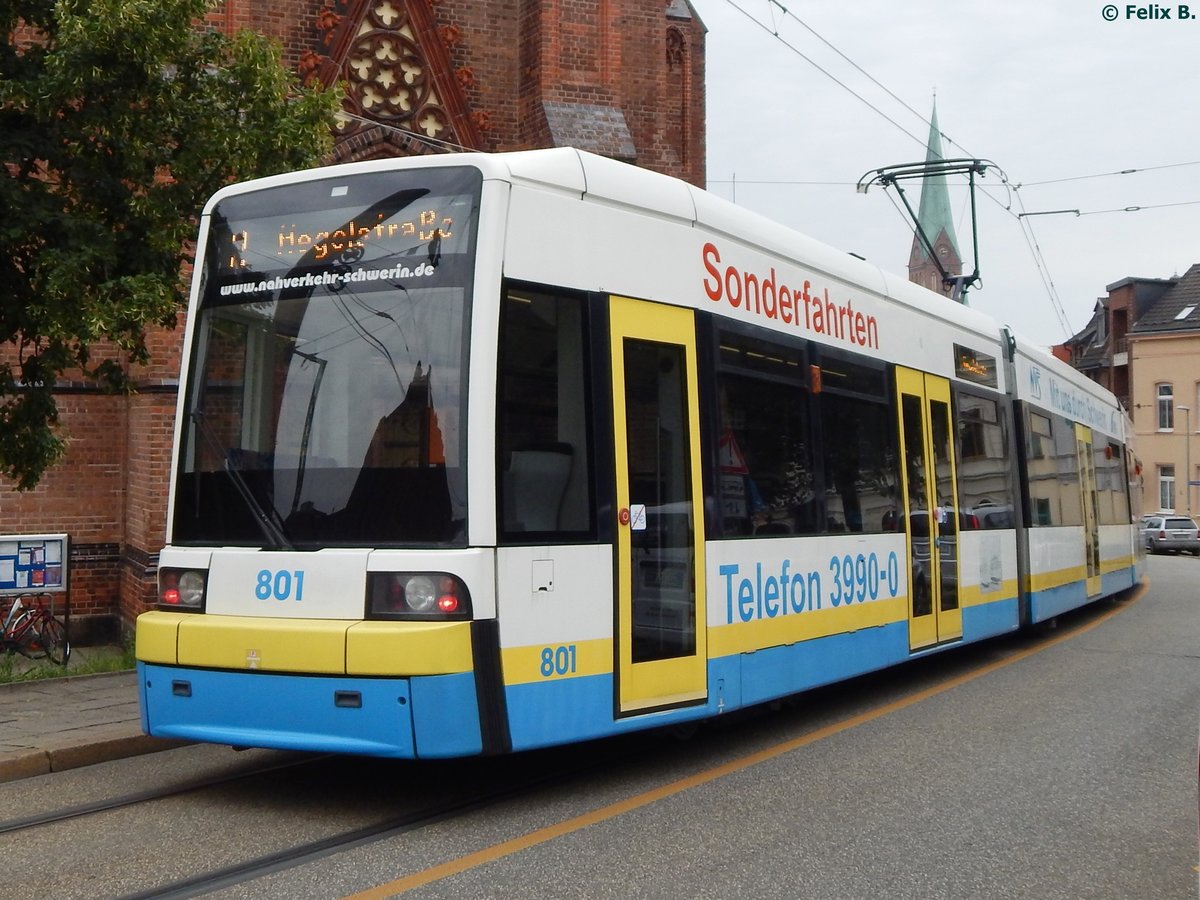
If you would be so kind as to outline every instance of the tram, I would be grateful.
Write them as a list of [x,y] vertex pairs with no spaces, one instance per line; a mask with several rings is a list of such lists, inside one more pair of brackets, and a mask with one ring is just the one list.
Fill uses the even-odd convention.
[[379,160],[282,175],[222,189],[203,210],[175,429],[167,543],[158,557],[158,604],[137,619],[136,650],[143,730],[152,735],[234,745],[418,758],[504,753],[703,719],[1033,625],[1129,588],[1141,579],[1139,478],[1128,419],[1111,394],[981,314],[672,178],[572,149]]

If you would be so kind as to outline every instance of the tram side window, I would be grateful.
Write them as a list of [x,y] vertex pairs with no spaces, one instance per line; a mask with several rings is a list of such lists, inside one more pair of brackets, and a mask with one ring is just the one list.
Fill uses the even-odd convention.
[[1114,493],[1114,521],[1110,524],[1127,524],[1134,521],[1131,505],[1131,498],[1129,485],[1127,477],[1127,455],[1125,447],[1112,442],[1112,458],[1117,464],[1112,476],[1112,489]]
[[823,450],[826,527],[831,532],[878,532],[895,530],[898,526],[897,518],[899,479],[895,433],[895,419],[889,401],[890,396],[884,371],[826,351],[821,362],[821,443]]
[[1042,414],[1031,409],[1027,413],[1027,444],[1028,472],[1032,525],[1037,526],[1064,525],[1082,525],[1082,510],[1078,466],[1078,458],[1074,425],[1062,416]]
[[592,530],[592,515],[586,366],[585,311],[583,298],[514,288],[508,291],[503,302],[499,352],[497,460],[501,532],[509,539],[522,540],[526,534],[537,534],[540,541],[552,533],[575,539]]
[[807,373],[802,350],[723,330],[719,336],[718,390],[719,394],[719,432],[717,478],[721,533],[725,535],[784,535],[816,532],[819,527],[809,429]]
[[1127,452],[1126,457],[1126,475],[1128,480],[1130,508],[1130,522],[1138,522],[1145,507],[1144,483],[1143,474],[1143,466],[1141,462],[1132,452]]
[[1106,525],[1130,523],[1129,501],[1125,477],[1125,465],[1122,446],[1114,442],[1101,441],[1094,446],[1099,523]]
[[963,515],[959,518],[964,529],[1003,529],[1016,527],[1013,498],[1013,470],[1008,454],[1008,434],[1005,407],[995,399],[982,397],[960,391],[956,393],[957,409],[957,424],[960,448],[957,467],[959,504]]

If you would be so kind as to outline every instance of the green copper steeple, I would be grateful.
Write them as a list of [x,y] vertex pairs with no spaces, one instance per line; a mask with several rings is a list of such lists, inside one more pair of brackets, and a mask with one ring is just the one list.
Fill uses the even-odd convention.
[[[945,271],[953,276],[962,275],[962,258],[956,239],[946,177],[942,175],[935,175],[923,179],[917,220],[926,238],[937,254]],[[942,283],[940,273],[918,237],[914,235],[909,264],[909,279],[949,296],[950,291]],[[935,101],[931,117],[926,159],[927,163],[944,160]]]
[[[945,231],[947,237],[956,254],[961,258],[956,240],[946,179],[943,174],[924,179],[920,201],[918,219],[930,243],[936,244],[940,232]],[[931,117],[926,162],[944,160],[935,101]]]

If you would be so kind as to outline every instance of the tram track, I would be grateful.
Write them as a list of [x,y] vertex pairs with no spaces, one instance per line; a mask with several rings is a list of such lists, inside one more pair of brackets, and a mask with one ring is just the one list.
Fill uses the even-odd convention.
[[[582,777],[607,770],[627,759],[622,749],[628,739],[619,738],[593,748],[582,763],[554,753],[531,765],[528,757],[504,757],[493,760],[485,770],[496,778],[481,784],[474,775],[467,775],[450,796],[428,797],[405,810],[282,847],[206,869],[196,866],[174,878],[150,886],[138,885],[131,891],[113,894],[126,900],[137,898],[173,898],[196,897],[255,881],[274,873],[306,865],[334,855],[430,827],[544,789],[568,784]],[[240,784],[246,797],[259,793],[262,786],[254,782],[278,775],[287,781],[286,792],[305,782],[320,782],[325,776],[320,764],[345,759],[331,754],[307,755],[294,759],[223,775],[198,778],[158,788],[128,793],[0,822],[0,835],[15,835],[121,810]],[[50,831],[46,840],[57,841],[56,832]],[[243,827],[230,819],[231,830]],[[487,788],[498,780],[503,786]]]
[[177,784],[135,792],[0,821],[0,835],[16,833],[71,820],[196,792],[315,764],[329,758],[330,754],[313,755],[305,754],[302,758],[258,766],[234,773],[196,778]]
[[564,781],[584,772],[580,770],[555,774],[497,790],[443,803],[438,803],[366,826],[346,830],[323,838],[187,877],[149,889],[124,895],[118,900],[181,900],[240,885],[277,872],[318,861],[326,857],[382,841],[462,816],[519,796],[530,790]]
[[548,766],[530,766],[537,773],[513,777],[508,772],[503,787],[480,790],[468,790],[456,797],[427,803],[416,809],[257,856],[120,896],[118,900],[181,900],[248,883],[278,872],[316,862],[327,857],[380,842],[465,816],[511,800],[522,798],[536,791],[563,786],[584,777],[604,773],[629,761],[624,749],[628,740],[639,740],[636,736],[609,741],[595,747],[583,764],[561,764],[551,761]]

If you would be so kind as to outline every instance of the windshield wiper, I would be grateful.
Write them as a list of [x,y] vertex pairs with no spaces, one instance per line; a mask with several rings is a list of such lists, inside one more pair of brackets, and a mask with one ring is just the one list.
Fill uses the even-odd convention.
[[299,356],[304,360],[314,362],[317,366],[317,373],[311,390],[307,408],[301,442],[295,488],[290,512],[295,513],[299,507],[306,468],[317,397],[328,361],[316,355],[303,352],[293,347],[290,351],[294,356]]
[[273,506],[269,512],[257,501],[239,469],[231,464],[228,449],[224,447],[207,421],[204,412],[194,409],[190,414],[191,419],[196,423],[202,436],[212,449],[223,461],[223,467],[264,536],[276,547],[282,547],[288,550],[295,550],[294,546],[284,532],[284,526]]

